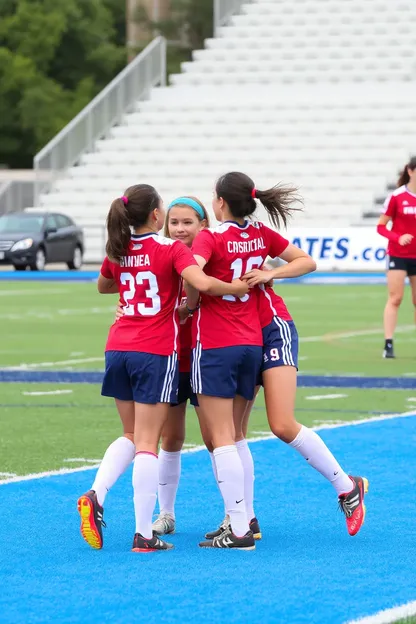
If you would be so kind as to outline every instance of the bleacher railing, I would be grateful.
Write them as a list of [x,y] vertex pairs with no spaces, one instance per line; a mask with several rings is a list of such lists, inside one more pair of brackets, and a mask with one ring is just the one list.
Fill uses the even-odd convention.
[[27,207],[33,206],[34,196],[34,181],[12,180],[0,187],[0,215],[6,214],[13,212],[20,211]]
[[214,0],[214,36],[217,36],[219,28],[227,23],[227,22],[232,15],[238,12],[242,5],[251,1],[249,0]]
[[120,123],[125,114],[131,111],[138,100],[148,98],[152,88],[158,85],[166,86],[166,40],[160,36],[155,39],[102,90],[77,116],[34,157],[34,167],[36,176],[35,191],[35,205],[39,204],[40,194],[49,190],[55,179],[62,175],[67,169],[76,164],[83,153],[93,151],[95,142],[99,139],[104,138],[112,126]]

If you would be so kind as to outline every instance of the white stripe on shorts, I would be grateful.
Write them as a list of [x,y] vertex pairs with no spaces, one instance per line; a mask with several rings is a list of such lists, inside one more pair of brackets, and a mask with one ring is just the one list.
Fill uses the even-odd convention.
[[161,395],[160,402],[170,402],[169,398],[173,381],[174,374],[175,370],[175,360],[176,352],[174,354],[168,357],[167,365],[165,375],[164,382]]
[[274,321],[278,326],[280,330],[281,336],[283,341],[282,350],[282,358],[285,365],[295,366],[292,355],[291,350],[292,339],[290,327],[287,322],[280,318],[275,315]]
[[202,380],[200,366],[200,361],[202,353],[202,348],[200,342],[197,342],[196,347],[194,348],[192,364],[192,376],[191,383],[194,393],[198,394],[202,394]]

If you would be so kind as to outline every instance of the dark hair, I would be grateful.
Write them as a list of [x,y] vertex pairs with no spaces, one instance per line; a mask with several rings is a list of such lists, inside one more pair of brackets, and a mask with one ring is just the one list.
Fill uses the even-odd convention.
[[412,156],[410,160],[404,167],[401,173],[396,186],[400,187],[409,183],[410,177],[408,171],[408,169],[412,170],[412,171],[416,169],[416,156]]
[[[194,196],[181,196],[184,198],[191,199],[199,204],[204,214],[204,218],[207,222],[207,227],[211,226],[210,225],[209,216],[207,211],[204,205],[199,199]],[[164,230],[164,235],[169,238],[170,238],[168,223],[169,225],[169,210],[166,216]],[[178,206],[183,207],[191,207],[187,204],[175,204],[174,208]],[[199,222],[203,220],[199,214],[196,210],[194,210],[195,214],[198,218]]]
[[152,211],[159,207],[160,201],[160,197],[153,185],[139,184],[130,187],[125,191],[123,196],[114,200],[111,205],[107,218],[107,225],[108,239],[106,245],[106,252],[109,258],[118,263],[123,255],[124,255],[130,241],[131,233],[131,228],[137,228],[145,225]]
[[233,216],[237,218],[243,218],[251,216],[256,211],[256,203],[255,198],[259,199],[266,210],[272,223],[278,228],[281,222],[286,226],[288,217],[293,211],[303,209],[292,205],[301,201],[296,188],[279,184],[265,191],[257,190],[252,179],[243,173],[237,172],[230,172],[219,178],[216,185],[216,193],[218,198],[222,198],[226,201]]

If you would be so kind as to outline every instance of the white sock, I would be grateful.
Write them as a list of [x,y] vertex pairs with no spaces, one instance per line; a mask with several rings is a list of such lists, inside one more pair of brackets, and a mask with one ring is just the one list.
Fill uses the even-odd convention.
[[235,443],[243,467],[244,475],[244,494],[247,517],[249,521],[255,517],[254,506],[254,464],[251,452],[246,439],[244,439]]
[[351,491],[353,485],[350,478],[343,470],[321,438],[312,430],[303,425],[297,436],[289,445],[294,448],[319,472],[333,485],[339,495]]
[[233,533],[239,537],[245,535],[249,529],[244,500],[244,472],[235,444],[216,448],[213,453],[214,454],[218,477],[218,484],[224,500],[226,510],[229,516]]
[[99,504],[103,506],[107,494],[109,490],[130,465],[134,459],[135,453],[135,444],[125,437],[120,437],[109,446],[104,456],[96,475],[91,489],[96,492]]
[[[212,468],[215,480],[219,488],[218,479],[217,468],[215,460],[214,453],[210,452],[209,451],[210,461],[211,459]],[[227,511],[224,505],[224,516],[228,515],[227,514]],[[220,487],[220,491],[221,493],[221,489]]]
[[159,478],[158,495],[160,512],[170,513],[174,518],[174,508],[177,491],[181,473],[181,452],[167,452],[161,448],[159,452]]
[[153,535],[152,528],[152,519],[154,510],[156,503],[158,483],[158,457],[152,453],[146,452],[138,452],[135,457],[133,471],[134,506],[136,523],[136,528],[135,532],[140,534],[147,539],[151,539]]

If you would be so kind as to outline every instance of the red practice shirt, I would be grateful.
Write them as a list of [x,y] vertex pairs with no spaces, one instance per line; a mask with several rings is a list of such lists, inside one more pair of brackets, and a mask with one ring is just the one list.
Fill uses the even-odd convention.
[[274,315],[286,321],[291,321],[292,319],[282,298],[276,294],[272,287],[268,286],[260,286],[258,289],[258,311],[260,323],[262,329],[268,326],[273,321]]
[[396,233],[400,236],[407,233],[413,235],[413,239],[410,244],[402,246],[397,242],[388,240],[388,245],[387,252],[389,256],[409,258],[416,258],[416,195],[409,192],[406,186],[400,186],[391,196],[387,198],[384,206],[385,210],[384,214],[392,218],[392,231]]
[[124,316],[111,325],[105,351],[115,350],[120,351],[135,351],[167,356],[177,350],[177,344],[179,321],[177,310],[182,290],[181,272],[189,266],[196,265],[191,251],[182,243],[152,233],[139,236],[132,236],[126,255],[122,258],[120,264],[113,263],[107,257],[103,262],[101,273],[105,278],[114,279],[119,286],[120,301],[124,308]]
[[[210,230],[206,229],[200,232],[194,241],[192,248],[193,253],[204,258],[207,262],[204,269],[206,274],[228,282],[240,277],[251,270],[261,268],[267,256],[278,257],[287,248],[289,241],[262,223],[254,221],[246,221],[243,226],[233,222],[225,222],[216,228]],[[201,296],[201,305],[194,322],[193,345],[199,340],[203,349],[220,348],[241,345],[262,346],[262,335],[257,306],[257,293],[255,289],[240,299],[230,295],[219,297]]]

